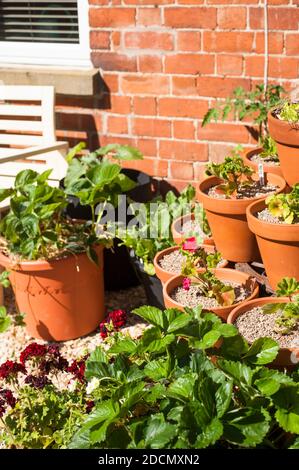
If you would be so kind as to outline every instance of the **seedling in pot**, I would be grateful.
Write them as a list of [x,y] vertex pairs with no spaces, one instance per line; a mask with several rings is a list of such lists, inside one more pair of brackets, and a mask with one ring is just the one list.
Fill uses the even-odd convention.
[[235,300],[235,292],[233,287],[223,283],[212,272],[208,266],[211,261],[211,258],[208,262],[208,257],[206,253],[201,257],[203,272],[198,272],[198,266],[195,264],[193,256],[188,256],[185,264],[182,269],[182,274],[187,277],[183,279],[183,286],[184,290],[189,290],[191,285],[197,285],[200,294],[208,298],[213,298],[222,306],[229,306],[233,304]]
[[256,183],[252,178],[254,170],[248,166],[245,165],[242,159],[239,155],[234,154],[231,156],[227,156],[223,163],[218,164],[214,163],[209,164],[206,171],[207,175],[211,176],[215,176],[223,180],[223,183],[219,184],[216,189],[224,193],[227,198],[236,197],[239,191],[244,188],[252,186]]
[[299,103],[297,102],[293,102],[285,101],[282,106],[277,108],[274,110],[274,114],[278,119],[289,122],[294,124],[299,123]]
[[199,246],[195,237],[190,237],[183,242],[180,250],[185,257],[187,262],[194,265],[194,267],[198,269],[203,267],[212,268],[216,268],[222,259],[221,253],[216,251],[213,253],[209,253],[201,246]]
[[282,279],[280,283],[278,283],[278,288],[276,292],[277,296],[286,297],[290,298],[288,303],[278,303],[272,304],[270,303],[263,306],[263,313],[267,314],[271,314],[275,313],[280,312],[279,316],[275,321],[277,328],[277,332],[284,335],[289,333],[297,327],[299,319],[299,282],[294,278],[286,278],[288,277]]
[[285,223],[289,224],[293,224],[298,223],[299,217],[299,184],[296,184],[293,188],[291,192],[287,194],[282,193],[280,194],[268,196],[266,200],[267,209],[272,215]]

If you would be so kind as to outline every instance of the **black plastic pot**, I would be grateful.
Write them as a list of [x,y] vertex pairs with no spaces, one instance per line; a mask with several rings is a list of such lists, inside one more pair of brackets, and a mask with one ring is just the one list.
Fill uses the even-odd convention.
[[[106,290],[117,290],[137,286],[140,282],[130,261],[130,257],[125,246],[118,246],[120,239],[114,239],[113,250],[109,249],[104,249],[104,281]],[[146,202],[152,199],[155,195],[152,178],[144,172],[132,169],[123,169],[122,172],[138,184],[133,190],[127,192],[126,195],[136,202]],[[69,203],[65,211],[70,217],[83,220],[90,220],[92,216],[90,206],[81,206],[77,197],[68,196]],[[121,211],[116,210],[116,218],[118,218]],[[59,186],[64,188],[64,183],[62,179]]]
[[130,249],[130,258],[133,266],[140,281],[143,285],[145,290],[146,295],[148,304],[158,308],[164,310],[163,289],[161,281],[157,277],[156,275],[151,276],[144,271],[143,265],[140,261],[135,255],[134,251]]

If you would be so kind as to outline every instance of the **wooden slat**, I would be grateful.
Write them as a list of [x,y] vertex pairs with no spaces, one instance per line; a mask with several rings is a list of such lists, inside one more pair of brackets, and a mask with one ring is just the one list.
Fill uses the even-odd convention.
[[[46,170],[52,168],[41,158],[41,163],[34,163],[29,160],[26,162],[22,162],[14,161],[6,163],[1,164],[0,171],[2,176],[10,176],[14,177],[21,171],[25,170],[30,169],[39,173],[41,173]],[[59,179],[60,172],[54,168],[51,174],[49,179],[54,180]],[[39,161],[39,157],[34,160]]]
[[23,105],[22,105],[0,104],[0,116],[41,116],[42,112],[42,106],[30,105],[27,106]]
[[[57,150],[66,154],[68,150],[68,143],[61,141],[59,142],[55,142],[52,144],[39,146],[29,147],[25,149],[12,149],[14,148],[6,149],[0,149],[0,164],[3,163],[19,159],[32,157],[33,158],[41,153],[46,154],[51,152]],[[1,165],[0,167],[0,175],[1,173]],[[9,150],[9,152],[6,151]]]
[[28,146],[41,145],[45,144],[45,140],[43,137],[39,136],[20,135],[16,134],[1,134],[0,132],[0,144],[15,145],[23,145]]
[[0,130],[3,131],[41,131],[43,130],[43,126],[41,121],[18,120],[4,120],[0,119]]
[[54,86],[29,86],[31,85],[26,86],[4,85],[0,85],[0,101],[8,99],[10,100],[31,101],[41,100],[46,88],[50,91],[48,92],[54,94]]

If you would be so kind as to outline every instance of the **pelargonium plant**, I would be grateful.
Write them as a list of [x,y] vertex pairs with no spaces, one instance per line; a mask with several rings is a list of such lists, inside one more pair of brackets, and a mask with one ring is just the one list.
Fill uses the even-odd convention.
[[110,333],[114,331],[118,331],[121,327],[125,326],[127,319],[127,315],[125,311],[120,309],[109,312],[104,321],[101,322],[99,327],[100,329],[100,334],[103,339],[105,339],[109,334]]
[[216,268],[222,258],[220,253],[216,251],[213,253],[209,253],[205,251],[204,247],[198,244],[196,237],[191,237],[186,239],[185,239],[181,246],[180,250],[186,259],[186,263],[189,263],[193,265],[198,269],[204,267],[212,268]]

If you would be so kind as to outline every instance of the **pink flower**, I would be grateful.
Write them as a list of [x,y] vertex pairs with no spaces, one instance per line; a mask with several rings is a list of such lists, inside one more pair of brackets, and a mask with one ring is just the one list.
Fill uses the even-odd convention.
[[187,239],[186,239],[183,244],[182,246],[183,250],[187,251],[194,252],[197,250],[198,246],[197,241],[195,237],[191,237]]
[[188,291],[190,288],[191,284],[191,280],[188,278],[184,278],[183,281],[182,286],[184,290]]
[[24,365],[27,360],[32,358],[35,357],[43,357],[46,355],[47,351],[47,347],[43,345],[36,343],[31,343],[23,350],[20,356],[20,363]]

